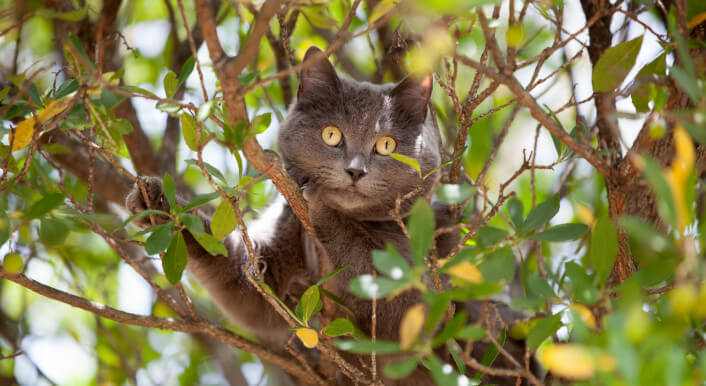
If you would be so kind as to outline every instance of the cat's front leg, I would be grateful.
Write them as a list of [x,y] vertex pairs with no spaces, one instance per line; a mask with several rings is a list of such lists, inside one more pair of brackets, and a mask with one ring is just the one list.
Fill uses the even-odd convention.
[[[250,331],[271,347],[281,350],[288,335],[287,324],[282,318],[249,281],[244,271],[249,254],[240,231],[236,231],[223,240],[228,252],[228,256],[212,256],[185,230],[184,235],[188,250],[187,270],[193,274],[214,300],[230,318]],[[307,276],[303,264],[301,240],[298,221],[289,207],[280,202],[275,202],[250,229],[251,241],[258,261],[262,267],[266,267],[262,278],[282,300],[297,299],[306,286]],[[143,177],[141,182],[148,194],[149,205],[145,202],[143,193],[137,184],[127,197],[125,206],[133,213],[139,213],[148,207],[168,212],[170,208],[164,196],[161,179],[154,177]],[[170,220],[164,215],[142,217],[134,222],[139,226],[146,227],[151,225],[149,217],[156,218],[159,224]],[[210,219],[200,213],[205,229],[209,230]],[[177,197],[177,202],[181,205],[186,205],[184,201]]]

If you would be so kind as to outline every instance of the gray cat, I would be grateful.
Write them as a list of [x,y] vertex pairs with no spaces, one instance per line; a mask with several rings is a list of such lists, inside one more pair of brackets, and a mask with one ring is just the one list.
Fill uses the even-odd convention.
[[[318,48],[312,47],[306,52],[305,61],[316,60],[301,72],[297,101],[280,127],[278,144],[286,169],[300,187],[308,204],[312,224],[334,267],[350,266],[332,279],[331,288],[354,313],[353,322],[366,333],[370,333],[372,308],[370,301],[358,298],[348,291],[349,282],[359,275],[373,272],[371,252],[391,243],[409,260],[410,254],[409,241],[390,216],[396,199],[415,189],[421,183],[416,171],[388,156],[392,151],[417,159],[424,174],[441,163],[439,134],[426,112],[432,86],[431,77],[419,81],[409,77],[397,84],[373,85],[340,78],[332,65]],[[235,321],[250,330],[267,345],[280,351],[292,332],[283,320],[249,283],[241,270],[248,256],[238,231],[224,241],[229,252],[228,258],[210,256],[190,235],[186,236],[189,253],[187,269],[196,277],[222,309]],[[305,289],[319,279],[319,260],[314,244],[284,200],[279,200],[270,206],[248,230],[266,268],[264,279],[286,303],[293,307]],[[377,304],[377,335],[378,339],[397,340],[400,321],[406,309],[421,301],[418,292],[407,291],[391,300],[380,300]],[[168,209],[159,178],[145,178],[152,208]],[[433,384],[428,372],[421,366],[405,381],[384,380],[385,384],[426,385]],[[435,240],[439,256],[445,256],[457,242],[455,235],[447,234]],[[127,198],[127,208],[134,213],[147,208],[136,188]],[[453,224],[446,208],[439,206],[435,208],[437,228]],[[524,343],[508,340],[505,347],[523,364]],[[481,302],[458,305],[468,310],[472,320],[479,318]],[[501,384],[515,384],[515,378],[490,377],[482,380]],[[478,341],[473,348],[473,356],[480,359],[488,345]],[[497,307],[504,320],[509,321],[518,317],[504,307]],[[427,178],[419,196],[429,194],[434,178]],[[511,368],[510,362],[501,355],[495,363],[498,367]],[[402,214],[406,214],[417,196],[402,203]],[[350,384],[349,380],[339,375],[337,384]],[[381,368],[387,361],[381,356],[378,363]],[[343,312],[335,317],[350,317]],[[449,354],[440,353],[447,361]]]

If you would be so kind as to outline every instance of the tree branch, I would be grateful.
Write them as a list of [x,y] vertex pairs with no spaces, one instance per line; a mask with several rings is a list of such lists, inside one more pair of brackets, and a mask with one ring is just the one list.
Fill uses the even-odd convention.
[[229,331],[209,323],[198,321],[187,321],[180,319],[138,315],[121,311],[105,305],[50,287],[27,277],[21,274],[15,275],[9,273],[0,266],[0,278],[11,281],[44,297],[49,298],[92,313],[99,316],[122,323],[139,326],[190,333],[201,333],[221,340],[236,348],[255,354],[264,361],[269,362],[283,369],[296,377],[321,385],[325,385],[324,381],[318,375],[307,371],[293,361],[272,352],[259,345],[249,342]]

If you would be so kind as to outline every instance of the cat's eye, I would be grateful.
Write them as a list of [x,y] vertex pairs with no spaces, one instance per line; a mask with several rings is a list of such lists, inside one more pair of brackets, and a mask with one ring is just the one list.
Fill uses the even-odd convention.
[[322,131],[322,138],[325,143],[330,146],[336,146],[340,143],[342,138],[342,134],[340,130],[333,126],[326,126]]
[[393,138],[389,137],[381,137],[376,143],[375,147],[378,154],[384,155],[388,155],[394,152],[396,146],[396,142]]

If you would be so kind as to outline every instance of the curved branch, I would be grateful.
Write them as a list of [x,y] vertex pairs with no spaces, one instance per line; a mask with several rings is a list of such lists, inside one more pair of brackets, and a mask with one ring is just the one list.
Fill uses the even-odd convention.
[[316,374],[307,371],[293,361],[272,352],[259,345],[250,342],[236,335],[232,332],[212,324],[200,321],[188,321],[172,318],[162,318],[134,314],[118,310],[108,306],[59,290],[36,281],[21,274],[11,274],[0,267],[0,278],[11,281],[44,297],[49,298],[92,313],[99,316],[122,323],[145,327],[190,333],[201,333],[221,340],[238,349],[252,353],[264,361],[269,362],[283,369],[298,378],[321,385],[325,385],[324,381]]

